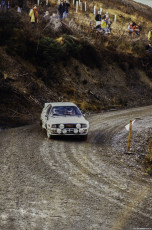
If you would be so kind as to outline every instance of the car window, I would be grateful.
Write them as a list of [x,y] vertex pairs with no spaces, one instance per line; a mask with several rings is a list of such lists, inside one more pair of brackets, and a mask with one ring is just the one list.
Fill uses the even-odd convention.
[[53,107],[52,107],[51,111],[51,115],[56,116],[80,116],[82,115],[79,109],[75,106],[55,106]]
[[48,109],[47,114],[50,114],[51,108],[52,108],[51,105]]
[[46,109],[46,114],[48,115],[49,114],[51,109],[51,105],[49,105]]

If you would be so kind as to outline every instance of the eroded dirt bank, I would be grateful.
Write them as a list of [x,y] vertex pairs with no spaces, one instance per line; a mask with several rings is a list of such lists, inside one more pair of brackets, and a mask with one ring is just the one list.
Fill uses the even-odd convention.
[[[127,132],[124,127],[130,119],[138,118],[133,135],[133,139],[146,135],[150,132],[152,125],[152,117],[151,119],[152,106],[146,107],[105,113],[91,116],[88,118],[90,122],[90,134],[87,142],[83,142],[75,139],[62,139],[48,140],[38,124],[5,130],[0,131],[0,175],[0,229],[5,230],[22,230],[29,229],[33,230],[80,229],[127,230],[135,228],[152,228],[152,196],[151,191],[152,179],[146,175],[143,167],[137,160],[135,154],[129,156],[124,154],[127,142]],[[140,139],[136,146],[140,149]],[[135,144],[133,148],[135,153]]]

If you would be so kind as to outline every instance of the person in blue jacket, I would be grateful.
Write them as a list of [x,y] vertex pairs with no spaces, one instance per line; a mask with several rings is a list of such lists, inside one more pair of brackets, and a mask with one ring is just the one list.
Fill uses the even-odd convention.
[[64,0],[64,9],[63,18],[66,18],[69,10],[70,5],[67,1],[66,3],[66,0]]
[[58,16],[61,21],[63,18],[63,14],[65,10],[65,8],[63,0],[61,0],[61,1],[58,7]]

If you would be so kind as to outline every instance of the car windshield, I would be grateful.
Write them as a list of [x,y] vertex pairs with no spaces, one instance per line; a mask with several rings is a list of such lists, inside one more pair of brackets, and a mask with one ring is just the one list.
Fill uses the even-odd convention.
[[80,116],[82,115],[79,109],[75,106],[54,106],[56,107],[52,107],[51,111],[51,115],[56,116]]

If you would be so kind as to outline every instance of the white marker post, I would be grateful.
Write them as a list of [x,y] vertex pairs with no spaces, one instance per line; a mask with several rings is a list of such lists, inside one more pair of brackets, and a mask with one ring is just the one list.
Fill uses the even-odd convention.
[[40,0],[37,0],[37,4],[39,7],[40,1]]
[[[129,127],[130,123],[125,126],[125,127],[127,131],[129,131]],[[132,126],[136,120],[136,119],[132,121]]]
[[48,0],[46,0],[46,5],[48,5]]
[[79,1],[79,7],[81,3],[81,1],[80,0]]
[[94,6],[94,16],[96,13],[96,6]]
[[73,5],[75,5],[75,0],[73,0]]
[[117,19],[115,14],[114,19],[114,23],[116,23],[116,19]]
[[78,1],[76,1],[76,14],[78,11]]
[[82,6],[83,6],[81,1],[80,4],[80,8],[82,12]]
[[100,14],[102,14],[102,8],[100,8]]
[[87,10],[86,1],[85,2],[85,12]]

